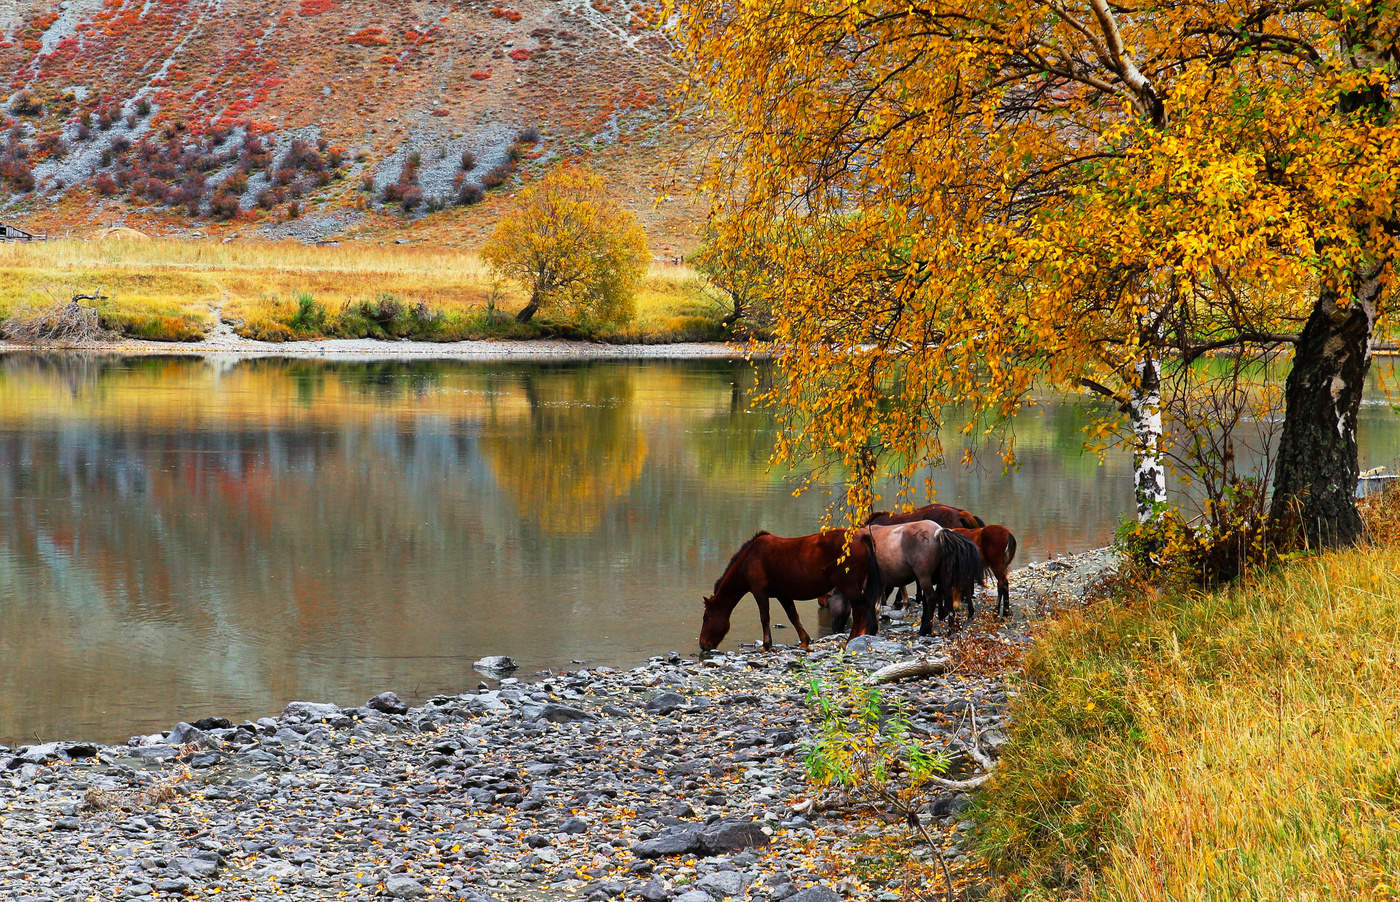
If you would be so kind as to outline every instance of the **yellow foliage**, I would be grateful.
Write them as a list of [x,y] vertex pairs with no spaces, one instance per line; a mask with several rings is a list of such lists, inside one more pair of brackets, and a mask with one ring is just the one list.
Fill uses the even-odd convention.
[[531,298],[518,317],[524,322],[543,306],[573,319],[603,322],[624,322],[633,316],[632,295],[650,260],[644,234],[636,216],[613,203],[601,178],[578,167],[560,167],[521,192],[517,210],[503,218],[484,247],[480,256],[498,275],[523,287]]
[[906,478],[944,454],[937,413],[946,403],[967,402],[975,414],[962,431],[972,433],[1015,412],[1035,384],[1078,389],[1091,382],[1119,402],[1093,430],[1104,436],[1142,380],[1140,364],[1173,353],[1189,358],[1215,346],[1276,346],[1313,316],[1321,329],[1349,302],[1373,322],[1391,298],[1384,286],[1400,237],[1394,213],[1400,190],[1400,124],[1387,112],[1397,89],[1392,49],[1400,12],[1387,8],[1357,18],[1348,4],[1324,4],[1286,13],[1264,0],[1220,4],[1181,0],[1146,5],[1021,0],[973,6],[953,0],[816,5],[798,0],[733,4],[722,0],[672,0],[679,42],[692,64],[692,91],[726,127],[734,147],[716,156],[705,186],[735,236],[782,233],[768,296],[774,301],[783,380],[772,395],[790,428],[778,445],[778,458],[841,464],[852,474],[846,502],[854,512],[869,508],[872,478],[885,463]]

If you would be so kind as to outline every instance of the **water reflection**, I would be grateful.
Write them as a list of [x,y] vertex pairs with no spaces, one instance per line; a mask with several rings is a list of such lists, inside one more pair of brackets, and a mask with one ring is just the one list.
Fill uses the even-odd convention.
[[[485,654],[509,653],[529,672],[581,658],[618,665],[694,644],[699,601],[735,547],[760,527],[787,535],[811,531],[820,519],[824,496],[791,497],[791,485],[765,467],[775,430],[770,417],[747,409],[764,373],[742,361],[544,366],[426,362],[342,364],[295,361],[215,361],[10,355],[0,365],[0,743],[64,736],[112,740],[206,715],[259,716],[296,697],[355,703],[386,687],[416,698],[475,684],[470,662]],[[1128,466],[1112,455],[1103,466],[1080,451],[1081,409],[1060,402],[1029,410],[1015,425],[1021,469],[1004,475],[997,463],[939,474],[941,494],[1017,531],[1025,561],[1103,543],[1131,504]],[[751,605],[740,607],[732,642],[757,635],[756,616]],[[1367,411],[1383,420],[1390,450],[1398,436],[1388,407]]]

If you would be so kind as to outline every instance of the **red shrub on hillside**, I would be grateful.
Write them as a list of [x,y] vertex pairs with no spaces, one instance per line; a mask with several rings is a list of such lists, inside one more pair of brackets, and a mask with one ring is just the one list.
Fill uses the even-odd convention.
[[353,34],[347,38],[347,43],[368,47],[382,46],[390,44],[389,39],[383,35],[382,28],[374,27],[369,27]]

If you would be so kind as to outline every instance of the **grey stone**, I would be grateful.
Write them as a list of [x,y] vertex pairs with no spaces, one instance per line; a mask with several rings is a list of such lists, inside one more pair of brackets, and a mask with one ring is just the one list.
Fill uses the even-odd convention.
[[580,834],[588,832],[589,826],[587,822],[580,818],[576,817],[572,817],[564,821],[558,828],[556,832],[566,834]]
[[509,672],[518,669],[518,663],[510,657],[502,655],[485,656],[476,661],[473,666],[477,670],[489,673],[502,672]]
[[696,883],[696,887],[719,897],[730,897],[742,893],[749,880],[741,873],[734,871],[718,871],[701,877]]
[[214,876],[219,868],[217,862],[200,858],[175,858],[170,862],[170,867],[186,876],[194,878],[206,878]]
[[645,707],[648,713],[663,715],[669,714],[685,706],[686,702],[685,697],[675,692],[668,691],[657,693],[648,700]]
[[568,723],[600,720],[596,714],[576,707],[554,703],[546,703],[535,716],[535,719],[540,719],[555,723]]
[[393,691],[385,691],[372,698],[366,703],[366,707],[387,714],[406,714],[409,708]]
[[904,646],[900,643],[870,635],[862,635],[849,640],[845,646],[846,652],[899,653],[904,651]]
[[646,902],[666,902],[670,899],[670,895],[661,882],[656,879],[652,879],[638,891],[639,897]]
[[319,720],[335,718],[340,716],[342,712],[339,706],[331,703],[320,703],[301,701],[293,701],[287,705],[282,714],[282,718],[292,720]]
[[817,885],[788,896],[786,902],[841,902],[841,896],[833,890],[823,885]]
[[23,750],[18,757],[23,762],[33,764],[40,764],[59,759],[61,754],[61,743],[54,742],[31,746]]
[[145,760],[158,761],[170,760],[178,756],[178,750],[174,747],[167,744],[158,744],[131,749],[128,753],[131,756]]
[[673,902],[714,902],[714,899],[709,894],[699,890],[690,890],[679,896],[674,897]]
[[693,827],[669,827],[651,839],[635,842],[630,849],[638,858],[655,858],[679,855],[697,851],[702,848],[701,844],[700,829]]
[[385,889],[387,894],[395,898],[414,898],[424,895],[427,890],[413,878],[402,875],[395,875],[389,877],[385,882]]
[[53,829],[63,831],[75,831],[80,829],[81,824],[77,817],[67,816],[69,817],[63,817],[54,822]]
[[739,851],[749,848],[766,846],[771,842],[758,823],[751,821],[721,821],[703,830],[700,836],[701,847],[712,854],[724,852]]
[[179,722],[167,734],[166,741],[171,745],[179,746],[189,743],[202,743],[208,739],[205,732],[186,722]]

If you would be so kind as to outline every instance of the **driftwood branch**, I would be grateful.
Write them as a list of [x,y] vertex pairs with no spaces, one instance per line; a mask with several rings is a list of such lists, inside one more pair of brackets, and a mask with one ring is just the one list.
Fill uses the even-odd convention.
[[51,342],[82,343],[98,341],[108,336],[103,327],[97,309],[85,302],[109,300],[99,287],[93,294],[74,294],[69,301],[62,301],[47,291],[52,303],[46,308],[17,308],[0,326],[0,337],[16,341],[40,344]]
[[970,707],[971,727],[971,743],[958,743],[959,748],[965,752],[983,769],[983,773],[965,780],[949,780],[938,777],[930,777],[930,782],[945,789],[964,792],[979,788],[991,777],[996,767],[996,762],[981,749],[976,720],[976,708]]
[[877,684],[945,674],[951,665],[947,658],[938,658],[924,658],[894,663],[881,668],[870,675],[870,682]]

